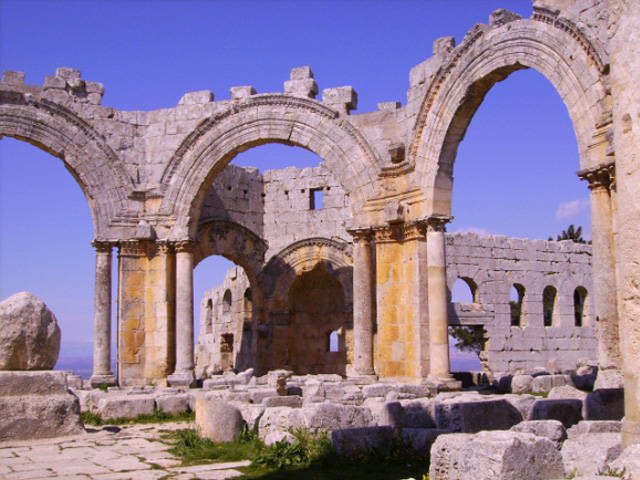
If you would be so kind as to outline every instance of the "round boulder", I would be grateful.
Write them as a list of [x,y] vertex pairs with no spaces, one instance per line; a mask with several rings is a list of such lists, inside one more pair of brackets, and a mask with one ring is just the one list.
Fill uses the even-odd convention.
[[13,295],[0,303],[0,370],[52,370],[58,359],[60,344],[61,334],[55,317],[42,300],[29,292],[21,292]]

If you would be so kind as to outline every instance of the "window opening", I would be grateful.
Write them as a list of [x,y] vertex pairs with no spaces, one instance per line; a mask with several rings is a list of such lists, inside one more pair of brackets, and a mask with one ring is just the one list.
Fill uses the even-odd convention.
[[549,327],[553,325],[555,303],[557,292],[555,288],[551,286],[547,286],[543,292],[543,318],[545,327]]
[[323,209],[323,188],[316,188],[314,189],[310,189],[310,210],[318,210]]
[[336,330],[329,333],[328,338],[328,352],[335,353],[335,352],[339,352],[339,334],[338,330]]
[[574,323],[576,327],[582,327],[586,322],[582,321],[585,317],[586,312],[585,303],[586,305],[587,291],[582,287],[577,287],[574,292]]
[[523,314],[522,309],[523,301],[525,293],[525,289],[522,285],[518,284],[514,284],[511,288],[510,293],[510,302],[511,322],[511,326],[515,326],[520,327],[523,323]]

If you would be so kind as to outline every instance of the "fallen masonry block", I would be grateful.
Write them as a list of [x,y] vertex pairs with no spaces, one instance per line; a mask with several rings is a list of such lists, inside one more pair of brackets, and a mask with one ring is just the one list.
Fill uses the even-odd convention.
[[335,430],[331,432],[331,440],[333,448],[337,455],[344,456],[355,456],[374,451],[380,453],[389,452],[393,446],[394,434],[393,428],[386,426],[376,426],[372,427],[355,428]]
[[624,416],[624,389],[620,388],[605,388],[595,390],[586,396],[584,407],[584,418],[587,420],[621,420]]
[[549,438],[556,446],[559,450],[568,436],[566,430],[562,423],[556,420],[533,420],[531,421],[525,421],[518,424],[511,428],[511,431],[521,432],[535,434],[533,435]]
[[456,479],[461,480],[548,480],[561,478],[564,473],[561,455],[552,441],[544,437],[538,437],[532,434],[508,431],[485,431],[475,434],[456,439],[459,434],[439,436],[432,448],[431,455],[430,480]]
[[198,396],[196,402],[196,428],[200,437],[207,438],[216,443],[229,442],[235,440],[240,436],[244,423],[241,413],[236,407],[222,400],[215,398],[209,398],[205,396]]
[[582,420],[582,414],[583,402],[576,399],[542,399],[535,402],[532,408],[530,420],[548,420],[553,419],[561,422],[565,428],[569,428]]
[[598,421],[584,420],[567,430],[568,438],[577,438],[584,435],[595,433],[620,433],[622,430],[622,423],[619,421]]
[[500,399],[477,400],[473,398],[469,401],[457,398],[435,405],[435,422],[437,428],[448,430],[452,432],[475,433],[484,430],[506,430],[523,420],[522,416],[519,411],[506,400]]
[[131,395],[123,394],[105,395],[100,397],[97,402],[94,413],[98,413],[103,419],[130,418],[134,418],[139,415],[148,414],[153,414],[155,405],[155,400],[152,395],[144,394]]
[[621,453],[621,435],[617,433],[596,433],[569,439],[564,443],[561,451],[566,475],[595,475],[604,470],[607,465],[617,458]]

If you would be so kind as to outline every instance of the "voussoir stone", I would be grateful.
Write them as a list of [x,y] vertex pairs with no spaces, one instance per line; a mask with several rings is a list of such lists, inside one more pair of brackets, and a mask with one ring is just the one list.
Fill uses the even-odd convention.
[[28,292],[19,292],[0,302],[0,370],[52,370],[58,359],[61,335],[55,316],[48,308],[42,300]]

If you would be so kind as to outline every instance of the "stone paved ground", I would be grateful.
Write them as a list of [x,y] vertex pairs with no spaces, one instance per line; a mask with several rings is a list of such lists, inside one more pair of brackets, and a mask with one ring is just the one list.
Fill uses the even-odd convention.
[[190,480],[194,479],[209,480],[222,480],[242,476],[235,468],[248,465],[249,461],[241,462],[180,467],[181,462],[168,452],[169,446],[160,440],[164,431],[193,427],[193,425],[182,422],[151,425],[137,425],[117,427],[87,428],[85,434],[41,440],[0,442],[0,480],[60,478],[67,480],[77,479],[114,480],[154,480],[163,479]]

